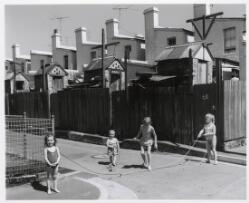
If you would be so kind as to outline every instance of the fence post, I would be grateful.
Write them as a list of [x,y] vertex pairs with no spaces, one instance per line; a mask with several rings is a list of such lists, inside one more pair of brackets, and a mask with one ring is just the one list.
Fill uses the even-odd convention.
[[24,150],[24,158],[27,159],[28,158],[27,147],[27,136],[26,138],[27,134],[26,136],[27,130],[27,119],[26,112],[23,113],[24,123],[24,134],[23,138]]
[[223,90],[222,71],[222,60],[217,58],[215,62],[216,62],[216,75],[217,79],[216,84],[216,96],[217,102],[216,113],[217,129],[218,141],[217,146],[218,144],[218,149],[224,151],[224,131],[223,122],[224,118],[223,113],[224,109],[223,98],[224,93],[223,95],[224,90]]
[[46,94],[47,98],[47,106],[48,104],[47,109],[48,113],[47,111],[48,117],[48,118],[51,117],[51,105],[50,94],[48,90],[47,92],[47,96]]
[[52,129],[52,134],[55,135],[55,116],[53,115],[51,115],[51,119]]

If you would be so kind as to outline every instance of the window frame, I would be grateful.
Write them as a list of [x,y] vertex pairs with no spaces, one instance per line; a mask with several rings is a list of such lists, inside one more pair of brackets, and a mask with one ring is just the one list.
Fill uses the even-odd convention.
[[[235,52],[236,50],[236,27],[234,26],[232,27],[230,27],[223,29],[224,45],[224,53],[228,53]],[[230,33],[228,31],[232,32],[231,31],[235,32],[234,33],[234,36]],[[234,45],[231,45],[232,43],[232,41],[234,41]],[[227,43],[231,44],[228,46]]]
[[[168,46],[172,46],[176,45],[176,37],[174,36],[170,37],[168,37],[167,40],[167,44]],[[174,40],[174,44],[170,44],[170,42],[169,44],[170,40]]]
[[[91,50],[90,55],[91,60],[98,58],[97,57],[97,52],[96,51],[92,51]],[[94,55],[96,56],[93,56]]]
[[64,69],[69,69],[69,56],[68,55],[64,55],[63,58],[64,65]]
[[[16,81],[16,90],[20,90],[24,90],[24,81]],[[21,83],[22,87],[21,89],[19,87],[21,86],[19,86]]]

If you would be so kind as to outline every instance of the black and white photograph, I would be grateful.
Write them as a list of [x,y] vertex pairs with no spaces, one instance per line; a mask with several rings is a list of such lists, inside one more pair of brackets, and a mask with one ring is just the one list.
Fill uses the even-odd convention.
[[2,36],[3,40],[2,81],[3,127],[1,147],[3,149],[4,175],[2,181],[5,189],[4,200],[11,200],[195,200],[247,200],[247,152],[246,117],[247,113],[246,86],[246,16],[247,4],[238,2],[219,2],[191,1],[175,3],[165,1],[155,2],[135,2],[130,1],[121,3],[113,1],[101,2],[68,1],[62,2],[30,2],[6,1],[3,6],[4,15]]

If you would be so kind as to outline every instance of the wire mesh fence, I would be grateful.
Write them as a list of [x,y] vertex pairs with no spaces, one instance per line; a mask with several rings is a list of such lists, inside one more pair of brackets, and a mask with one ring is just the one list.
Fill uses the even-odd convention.
[[54,119],[28,118],[24,115],[6,115],[6,175],[7,179],[13,177],[33,175],[45,171],[45,164],[43,152],[44,144],[44,139],[45,135],[49,132],[54,133]]

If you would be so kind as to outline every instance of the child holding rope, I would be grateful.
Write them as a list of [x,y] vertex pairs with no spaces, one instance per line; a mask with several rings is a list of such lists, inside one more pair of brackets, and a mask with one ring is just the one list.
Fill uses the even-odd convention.
[[211,114],[209,113],[205,115],[205,123],[203,128],[199,133],[197,137],[198,138],[203,137],[201,136],[205,137],[206,141],[207,155],[207,163],[210,163],[211,159],[211,152],[213,152],[214,156],[214,164],[215,164],[219,163],[217,161],[216,142],[217,143],[216,131],[216,127],[214,123],[215,117]]
[[[153,138],[154,140],[154,148],[157,149],[157,136],[153,126],[151,124],[151,119],[150,117],[146,117],[143,119],[143,123],[140,127],[139,131],[137,135],[134,139],[136,139],[140,138],[141,155],[143,160],[143,166],[149,170],[151,170],[151,150],[153,143]],[[140,137],[141,135],[141,139]]]
[[47,168],[47,193],[49,194],[53,193],[51,191],[51,184],[53,180],[54,186],[54,191],[57,193],[61,192],[59,191],[57,186],[58,176],[58,170],[60,158],[60,154],[59,149],[56,145],[56,138],[51,134],[47,134],[47,135],[45,138],[45,142],[44,155],[47,165],[46,170]]
[[109,138],[107,140],[107,144],[106,142],[107,148],[107,153],[109,157],[110,161],[110,163],[112,166],[116,166],[117,162],[117,158],[119,151],[120,148],[118,139],[116,138],[115,137],[115,131],[113,130],[109,130]]

